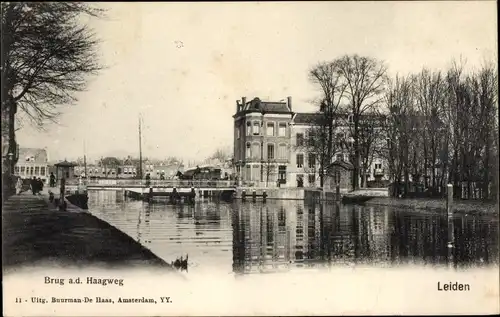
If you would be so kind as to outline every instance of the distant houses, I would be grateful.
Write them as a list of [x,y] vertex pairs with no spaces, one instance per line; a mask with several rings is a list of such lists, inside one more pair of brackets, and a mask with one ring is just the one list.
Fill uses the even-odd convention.
[[[112,164],[105,164],[102,159],[96,162],[87,164],[86,166],[80,162],[75,168],[75,175],[85,176],[85,170],[89,178],[109,178],[132,179],[140,177],[140,164],[138,159],[129,157]],[[174,177],[178,171],[184,171],[184,166],[182,163],[157,160],[152,160],[144,159],[142,166],[142,171],[143,177],[148,174],[149,174],[152,179],[169,179]]]
[[48,157],[48,153],[46,149],[34,148],[19,148],[19,157],[17,162],[14,168],[14,173],[24,179],[36,177],[41,179],[46,182],[50,174]]

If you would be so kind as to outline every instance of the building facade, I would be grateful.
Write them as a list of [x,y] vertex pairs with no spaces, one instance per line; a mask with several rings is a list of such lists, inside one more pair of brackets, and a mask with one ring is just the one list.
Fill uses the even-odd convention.
[[292,100],[289,96],[286,101],[273,102],[261,101],[258,97],[248,102],[244,96],[241,101],[236,101],[236,113],[234,117],[234,153],[233,153],[235,173],[240,181],[258,186],[268,186],[272,184],[283,186],[287,186],[289,182],[287,177],[290,160],[290,123],[293,117],[292,108]]
[[[293,113],[292,108],[292,98],[288,97],[286,102],[268,102],[255,98],[248,102],[244,96],[241,101],[236,101],[236,112],[234,116],[234,168],[237,176],[245,185],[265,187],[317,187],[321,186],[318,157],[305,143],[310,139],[308,134],[316,123],[320,114],[314,113]],[[349,150],[352,146],[353,140],[350,134],[352,122],[352,116],[348,113],[338,114],[338,123],[334,131],[335,153],[330,163],[339,162],[350,163]],[[367,179],[364,183],[376,181],[383,181],[388,179],[387,166],[382,158],[375,155],[369,159],[368,167],[361,177]],[[343,164],[343,177],[353,169],[347,168],[348,164]],[[341,183],[347,186],[347,180]]]
[[19,148],[19,158],[14,168],[14,173],[24,179],[34,177],[41,178],[45,183],[50,175],[48,159],[48,154],[46,149],[34,148]]

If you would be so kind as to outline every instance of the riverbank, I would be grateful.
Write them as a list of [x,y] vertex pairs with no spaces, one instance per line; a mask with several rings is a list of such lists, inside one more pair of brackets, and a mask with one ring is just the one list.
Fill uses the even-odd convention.
[[58,211],[54,205],[48,203],[48,198],[46,194],[38,196],[27,192],[12,196],[4,203],[2,210],[3,248],[3,263],[4,271],[14,270],[20,266],[30,266],[44,264],[66,266],[95,266],[113,268],[136,266],[147,266],[162,267],[173,271],[171,265],[162,260],[149,250],[121,231],[87,212],[72,205],[68,205],[67,211]]
[[[364,202],[365,205],[370,206],[387,206],[399,208],[404,208],[428,210],[431,211],[446,212],[446,199],[417,199],[401,198],[379,197],[371,198]],[[498,216],[498,206],[495,202],[471,201],[453,201],[453,211],[455,212],[481,215],[485,214]]]

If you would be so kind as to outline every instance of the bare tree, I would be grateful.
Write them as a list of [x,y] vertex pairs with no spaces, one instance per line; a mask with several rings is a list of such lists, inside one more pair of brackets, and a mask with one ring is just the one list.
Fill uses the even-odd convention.
[[360,123],[362,115],[366,112],[370,110],[376,109],[383,97],[384,86],[386,73],[386,66],[381,62],[373,58],[354,55],[346,55],[334,61],[334,67],[345,83],[345,96],[347,100],[349,109],[352,115],[352,132],[354,151],[353,166],[354,164],[353,183],[353,189],[359,189],[359,179],[361,160],[360,133]]
[[208,158],[210,160],[215,159],[213,160],[217,160],[222,163],[223,163],[231,157],[231,152],[229,148],[227,147],[221,147],[217,149],[216,149],[214,153]]
[[264,171],[266,179],[266,187],[268,187],[270,179],[272,179],[272,176],[276,175],[276,161],[271,159],[268,159],[264,164]]
[[[444,78],[440,71],[431,72],[430,70],[424,68],[417,76],[417,85],[416,90],[417,108],[421,121],[421,126],[417,133],[421,136],[422,146],[424,177],[425,188],[431,186],[431,191],[435,193],[438,185],[436,170],[438,166],[441,168],[441,175],[443,175],[443,166],[442,162],[438,162],[439,154],[443,148],[444,132],[445,132],[442,120],[442,117],[445,105],[446,88]],[[431,184],[427,181],[431,178]],[[430,168],[430,175],[428,174]]]
[[85,3],[79,2],[4,2],[2,6],[2,59],[1,63],[2,73],[2,116],[8,124],[9,151],[15,150],[15,129],[16,113],[19,108],[26,117],[40,129],[47,120],[55,121],[60,113],[58,106],[70,104],[77,100],[75,93],[85,90],[87,82],[87,76],[96,74],[101,67],[98,63],[97,52],[98,42],[92,30],[81,21],[84,16],[102,16],[103,11]]
[[339,123],[339,114],[341,103],[345,92],[346,86],[338,72],[334,62],[324,62],[316,65],[309,71],[309,78],[312,83],[319,88],[321,96],[318,103],[319,108],[315,115],[309,116],[308,123],[310,126],[304,143],[301,147],[305,148],[307,153],[314,156],[319,164],[318,168],[320,181],[320,186],[323,187],[325,174],[337,151],[334,140],[335,131]]
[[384,153],[388,163],[390,177],[393,181],[393,190],[392,195],[397,196],[401,194],[400,190],[402,183],[402,179],[404,176],[405,192],[408,192],[409,172],[409,151],[410,139],[413,132],[412,123],[414,88],[413,80],[410,76],[404,77],[397,76],[394,80],[389,81],[385,99],[387,110],[385,118],[385,125],[383,131],[386,138],[386,145]]

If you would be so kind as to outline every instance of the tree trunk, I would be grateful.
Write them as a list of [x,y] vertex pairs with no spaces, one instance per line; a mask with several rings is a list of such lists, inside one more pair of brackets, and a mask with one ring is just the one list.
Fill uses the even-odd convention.
[[11,100],[8,107],[9,114],[8,127],[8,137],[9,141],[8,152],[13,154],[13,155],[9,157],[13,158],[9,161],[9,174],[13,174],[15,165],[17,162],[17,145],[15,135],[15,117],[17,110],[17,104]]
[[355,190],[359,189],[359,183],[360,161],[359,140],[359,118],[356,117],[358,116],[354,116],[354,164],[353,177],[353,181],[352,185],[354,191]]

